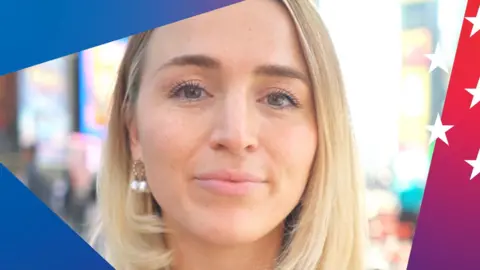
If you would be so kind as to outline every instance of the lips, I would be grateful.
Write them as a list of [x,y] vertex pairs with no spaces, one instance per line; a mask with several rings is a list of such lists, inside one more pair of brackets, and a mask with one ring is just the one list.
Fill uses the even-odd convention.
[[222,171],[217,171],[199,174],[195,178],[195,182],[200,188],[209,192],[209,193],[224,196],[246,196],[253,193],[257,190],[265,187],[266,181],[261,177],[249,173],[231,170],[220,170]]
[[212,180],[229,182],[238,183],[243,183],[241,182],[249,183],[247,182],[254,183],[260,183],[267,182],[263,178],[253,174],[236,170],[221,170],[217,171],[214,171],[200,174],[196,176],[196,179],[202,181],[207,181]]

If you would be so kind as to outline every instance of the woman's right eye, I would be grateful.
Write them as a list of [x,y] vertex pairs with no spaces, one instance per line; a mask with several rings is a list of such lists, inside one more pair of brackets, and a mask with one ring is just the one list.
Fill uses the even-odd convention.
[[177,85],[172,91],[171,96],[177,98],[184,100],[191,101],[197,101],[207,97],[209,97],[209,95],[206,91],[199,83],[195,82],[187,82]]

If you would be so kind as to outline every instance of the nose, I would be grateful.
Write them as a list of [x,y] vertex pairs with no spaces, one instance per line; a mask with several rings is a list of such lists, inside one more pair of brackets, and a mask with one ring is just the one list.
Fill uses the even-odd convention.
[[255,151],[258,147],[258,118],[255,114],[255,110],[244,97],[239,97],[237,96],[224,101],[218,108],[211,135],[210,147],[215,150],[224,150],[237,155]]

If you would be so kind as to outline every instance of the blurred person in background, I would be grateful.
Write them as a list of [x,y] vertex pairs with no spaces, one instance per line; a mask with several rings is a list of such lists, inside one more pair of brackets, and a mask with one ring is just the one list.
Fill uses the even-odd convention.
[[105,238],[106,257],[116,269],[157,270],[161,269],[234,270],[278,269],[287,270],[364,270],[366,231],[363,196],[364,186],[360,176],[346,97],[338,63],[332,43],[312,1],[282,0],[250,0],[131,37],[118,74],[99,179],[98,200],[101,220],[98,228]]
[[370,236],[371,244],[368,259],[370,265],[370,269],[404,269],[397,266],[405,264],[405,259],[404,247],[405,245],[399,235],[400,224],[399,221],[399,216],[401,212],[401,205],[397,194],[385,187],[391,180],[392,175],[388,173],[388,170],[381,170],[381,173],[377,175],[378,179],[374,180],[385,183],[369,190],[367,194],[367,202],[370,230]]
[[390,263],[387,259],[382,242],[384,238],[384,227],[382,222],[378,217],[380,205],[382,202],[369,190],[366,195],[367,201],[367,214],[369,222],[369,235],[370,239],[369,248],[367,254],[367,270],[390,270]]
[[78,233],[83,234],[88,228],[88,222],[87,215],[89,208],[94,201],[95,183],[94,175],[90,171],[87,166],[86,159],[86,148],[78,144],[76,145],[72,145],[71,149],[69,153],[68,165],[65,176],[67,187],[65,198],[65,214],[68,221],[71,225]]
[[22,158],[25,165],[25,169],[21,178],[22,180],[33,193],[45,204],[50,208],[50,202],[52,195],[52,191],[49,180],[42,174],[41,170],[38,165],[36,157],[37,149],[37,145],[33,145],[23,148],[21,151]]

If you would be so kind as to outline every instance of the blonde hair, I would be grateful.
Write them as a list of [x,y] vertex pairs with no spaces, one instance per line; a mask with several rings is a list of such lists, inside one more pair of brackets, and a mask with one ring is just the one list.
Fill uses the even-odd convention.
[[[315,102],[319,140],[319,145],[303,199],[293,219],[293,226],[279,260],[277,269],[286,270],[328,270],[333,269],[364,270],[364,251],[366,235],[366,219],[364,219],[363,187],[360,177],[346,98],[338,61],[331,40],[315,6],[310,1],[282,0],[283,4],[289,12],[297,28],[298,35],[309,70]],[[129,139],[126,124],[129,120],[131,108],[135,103],[138,94],[142,68],[141,64],[145,49],[152,32],[152,30],[131,37],[123,60],[119,69],[118,78],[113,96],[113,101],[104,152],[103,165],[99,174],[98,189],[98,198],[100,218],[96,233],[101,233],[105,241],[105,256],[117,269],[148,270],[169,268],[171,257],[163,242],[164,227],[154,208],[151,196],[132,193],[129,187],[131,168],[133,162],[129,147]]]

